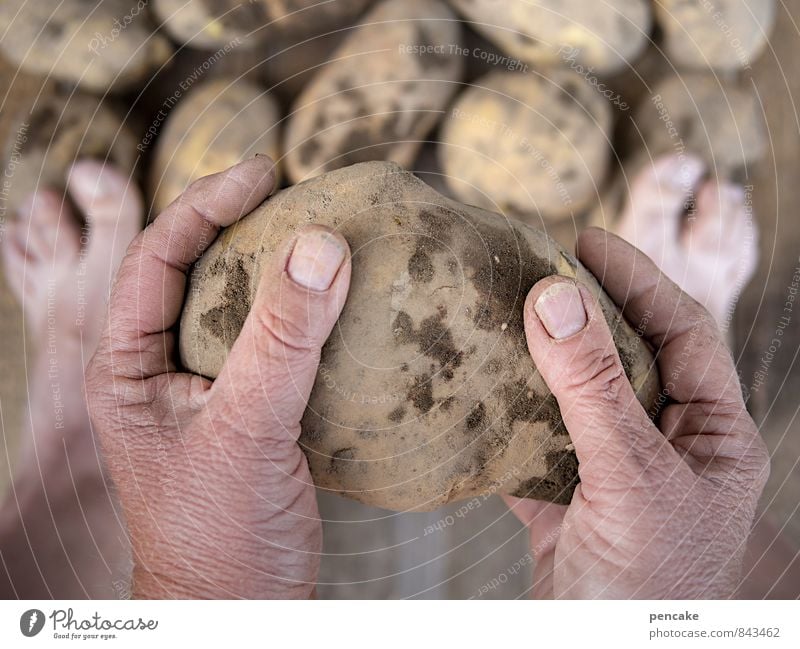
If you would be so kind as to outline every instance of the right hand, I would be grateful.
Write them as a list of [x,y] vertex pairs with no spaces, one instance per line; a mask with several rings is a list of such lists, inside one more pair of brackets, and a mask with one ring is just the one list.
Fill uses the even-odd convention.
[[558,401],[578,457],[581,480],[568,507],[507,497],[511,509],[530,529],[532,550],[537,562],[533,596],[565,598],[727,598],[734,595],[740,576],[742,558],[757,504],[769,473],[768,452],[755,424],[746,411],[736,370],[722,336],[707,311],[664,276],[649,258],[619,238],[600,229],[589,229],[580,236],[578,257],[601,281],[606,291],[656,350],[665,401],[658,428],[648,417],[626,377],[607,324],[594,297],[586,288],[558,275],[543,279],[532,288],[525,305],[526,336],[534,362]]

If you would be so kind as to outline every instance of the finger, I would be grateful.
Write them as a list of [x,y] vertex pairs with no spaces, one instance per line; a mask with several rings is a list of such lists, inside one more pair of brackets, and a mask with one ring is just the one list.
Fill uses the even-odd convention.
[[320,226],[307,226],[272,260],[260,283],[253,307],[219,377],[214,383],[212,399],[219,399],[219,407],[231,413],[231,427],[254,435],[295,442],[299,434],[299,425],[314,383],[322,349],[344,306],[350,282],[350,249],[342,236]]
[[212,243],[220,228],[230,225],[251,211],[269,195],[275,184],[274,164],[268,157],[259,155],[234,166],[225,171],[197,180],[142,232],[131,245],[122,263],[111,297],[106,332],[100,350],[114,354],[113,371],[117,376],[146,377],[168,371],[171,361],[164,351],[172,346],[163,333],[176,324],[183,302],[187,269]]
[[741,389],[729,351],[713,319],[708,311],[667,278],[648,257],[620,238],[601,229],[589,228],[579,235],[578,257],[598,279],[615,303],[623,307],[624,316],[656,347],[662,384],[666,394],[679,403],[698,401],[742,404]]
[[661,469],[666,461],[672,467],[678,459],[664,438],[651,422],[628,381],[607,323],[599,305],[588,289],[567,278],[552,276],[539,281],[528,294],[525,306],[525,329],[529,349],[537,368],[558,402],[564,422],[574,444],[578,458],[582,495],[590,501],[603,489],[629,487],[654,464]]

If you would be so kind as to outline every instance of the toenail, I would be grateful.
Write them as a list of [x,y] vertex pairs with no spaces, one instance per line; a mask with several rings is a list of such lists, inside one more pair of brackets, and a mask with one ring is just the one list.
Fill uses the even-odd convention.
[[736,205],[744,204],[746,195],[743,187],[737,184],[731,183],[727,183],[722,186],[723,194],[723,198],[729,203]]
[[705,164],[701,160],[693,158],[677,158],[670,167],[666,180],[671,186],[680,191],[689,192],[693,190],[705,174],[706,170]]
[[73,165],[69,175],[68,185],[84,199],[89,201],[102,199],[119,193],[123,190],[114,171],[103,165],[93,162],[79,161]]

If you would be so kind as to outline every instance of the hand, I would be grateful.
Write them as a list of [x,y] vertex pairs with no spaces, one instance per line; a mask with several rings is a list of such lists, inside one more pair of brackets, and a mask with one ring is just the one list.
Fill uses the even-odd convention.
[[176,371],[175,328],[181,312],[188,268],[214,240],[219,228],[230,225],[261,203],[274,188],[273,161],[261,155],[222,172],[198,180],[133,241],[121,266],[110,300],[108,320],[98,349],[88,368],[87,391],[90,412],[124,511],[133,549],[133,595],[139,597],[301,598],[310,596],[316,583],[321,547],[321,530],[315,493],[306,460],[297,443],[301,418],[314,383],[321,350],[344,305],[350,278],[349,250],[343,238],[315,225],[304,229],[275,256],[260,283],[253,307],[219,377],[214,382]]
[[759,497],[769,473],[768,454],[755,425],[745,408],[735,367],[721,335],[707,311],[668,280],[648,258],[621,239],[598,229],[589,229],[579,237],[579,257],[601,282],[614,301],[624,305],[624,314],[657,351],[663,398],[659,427],[653,424],[628,383],[607,325],[592,295],[584,288],[558,276],[541,280],[531,291],[525,305],[526,336],[534,362],[557,399],[578,456],[580,481],[569,507],[507,498],[510,507],[530,529],[532,549],[536,560],[534,596],[566,598],[726,598],[734,595],[740,575],[741,561]]

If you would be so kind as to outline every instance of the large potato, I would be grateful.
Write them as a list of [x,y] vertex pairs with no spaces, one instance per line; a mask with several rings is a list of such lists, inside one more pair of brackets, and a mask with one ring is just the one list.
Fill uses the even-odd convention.
[[112,163],[128,174],[133,174],[137,159],[136,140],[115,111],[95,97],[81,92],[43,94],[31,113],[20,117],[9,131],[8,140],[4,145],[8,180],[7,208],[13,212],[30,193],[44,187],[64,191],[67,172],[78,158],[89,157]]
[[433,127],[457,86],[463,67],[463,56],[449,55],[449,44],[457,43],[460,30],[449,9],[436,0],[386,0],[368,13],[360,27],[353,31],[332,56],[332,62],[319,72],[299,97],[288,125],[285,139],[286,169],[291,180],[297,182],[317,174],[357,162],[386,159],[407,167],[412,163],[424,138]]
[[28,71],[77,84],[94,91],[121,90],[144,81],[151,72],[165,63],[171,55],[171,48],[166,39],[152,32],[146,16],[146,3],[141,0],[109,0],[99,3],[82,0],[61,0],[57,3],[39,2],[28,0],[3,0],[0,4],[0,45],[5,56]]
[[669,77],[654,87],[651,96],[642,102],[635,115],[635,126],[627,135],[629,151],[640,151],[631,156],[634,170],[655,156],[670,152],[688,152],[701,156],[717,175],[742,180],[752,175],[752,165],[763,157],[767,149],[768,136],[761,106],[750,86],[721,81],[715,74],[698,72]]
[[154,0],[154,11],[171,36],[181,43],[188,43],[197,48],[214,49],[234,43],[250,47],[277,37],[291,36],[300,40],[316,34],[322,34],[336,29],[355,19],[372,0],[337,0],[333,1],[307,0],[197,0],[190,2],[183,0]]
[[275,160],[279,160],[280,154],[279,146],[280,112],[276,102],[261,88],[245,80],[219,79],[197,86],[179,104],[169,117],[165,127],[158,137],[156,151],[150,174],[150,193],[153,198],[153,212],[158,213],[182,193],[193,180],[222,170],[258,153],[268,154]]
[[660,0],[655,3],[657,19],[664,32],[664,50],[673,63],[684,66],[728,71],[749,67],[764,49],[775,20],[775,0]]
[[478,80],[460,95],[449,111],[441,132],[440,158],[450,189],[461,202],[510,213],[538,222],[540,216],[550,223],[573,215],[597,198],[597,187],[604,177],[610,153],[611,107],[602,94],[574,73],[557,69],[541,75],[504,72],[494,72]]
[[502,4],[494,0],[449,0],[450,4],[470,21],[472,26],[498,45],[510,56],[537,66],[548,66],[556,63],[585,68],[592,68],[591,74],[610,74],[624,67],[639,55],[648,41],[651,18],[649,3],[645,0],[605,0],[598,2],[583,0],[503,0]]
[[413,175],[390,163],[370,162],[335,171],[277,193],[239,223],[225,230],[193,268],[178,337],[182,362],[190,371],[215,378],[248,313],[265,262],[296,228],[306,223],[321,223],[341,231],[353,251],[352,282],[347,304],[323,352],[317,380],[302,423],[302,441],[316,485],[367,503],[393,509],[429,510],[447,502],[494,490],[564,503],[569,501],[577,479],[577,461],[556,402],[534,366],[526,347],[522,313],[526,294],[536,281],[554,273],[578,278],[599,295],[627,373],[642,403],[650,409],[659,390],[651,354],[585,268],[543,233],[493,213],[447,200]]

